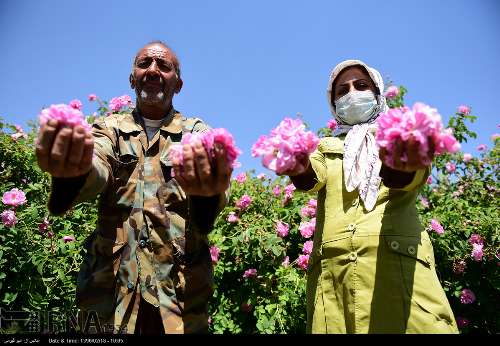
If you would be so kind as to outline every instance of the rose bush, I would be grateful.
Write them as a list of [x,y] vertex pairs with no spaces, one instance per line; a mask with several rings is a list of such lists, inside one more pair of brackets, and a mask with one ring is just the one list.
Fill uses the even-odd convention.
[[[253,170],[239,175],[232,181],[229,203],[216,221],[215,228],[209,237],[215,278],[214,294],[210,304],[210,331],[214,333],[305,333],[305,298],[306,270],[314,232],[316,196],[296,191],[286,177],[276,177],[269,171],[256,175]],[[39,170],[34,153],[35,125],[28,132],[0,120],[0,196],[17,189],[6,197],[7,203],[0,203],[0,295],[1,307],[6,310],[66,313],[77,313],[74,304],[76,278],[82,258],[82,242],[94,229],[97,213],[95,201],[80,204],[63,217],[50,216],[46,207],[50,178]],[[497,308],[500,304],[500,278],[499,185],[498,181],[500,140],[496,134],[491,141],[478,147],[479,155],[461,152],[444,154],[434,159],[432,176],[422,190],[417,203],[422,223],[430,233],[436,257],[437,273],[453,309],[461,332],[498,334],[500,330]],[[466,122],[475,120],[470,106],[460,107],[448,123],[456,139],[462,143],[477,136],[467,128]],[[128,98],[121,97],[120,107],[113,103],[114,109],[91,93],[89,100],[98,101],[98,110],[86,119],[90,124],[94,118],[129,106]],[[401,107],[404,103],[405,88],[399,86],[399,91],[391,90],[390,108]],[[318,136],[330,136],[335,126],[331,123],[317,131]],[[17,332],[28,330],[22,324],[1,332]],[[26,202],[22,203],[20,191],[24,193]]]

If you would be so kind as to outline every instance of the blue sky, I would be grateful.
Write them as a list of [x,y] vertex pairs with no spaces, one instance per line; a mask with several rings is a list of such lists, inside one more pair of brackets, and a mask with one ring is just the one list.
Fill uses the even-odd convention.
[[266,134],[285,117],[300,113],[313,130],[323,127],[330,117],[325,91],[330,70],[340,61],[350,58],[360,59],[379,70],[385,78],[406,86],[409,91],[406,104],[422,101],[438,109],[446,122],[460,104],[470,105],[478,119],[471,127],[478,135],[478,139],[464,145],[463,150],[477,155],[476,146],[482,143],[492,146],[490,135],[499,132],[500,114],[500,2],[495,0],[343,1],[216,1],[35,1],[1,0],[0,5],[0,74],[1,78],[0,115],[9,122],[24,125],[29,120],[35,120],[41,108],[54,103],[66,103],[75,98],[83,100],[85,113],[91,114],[97,108],[86,100],[91,92],[106,100],[124,94],[134,95],[128,84],[128,77],[134,55],[141,46],[149,41],[159,39],[168,43],[180,57],[184,88],[174,100],[175,107],[187,115],[200,116],[213,127],[225,127],[235,136],[237,144],[244,152],[240,158],[243,167],[237,171],[255,169],[259,172],[268,172],[250,153],[250,148],[260,135]]

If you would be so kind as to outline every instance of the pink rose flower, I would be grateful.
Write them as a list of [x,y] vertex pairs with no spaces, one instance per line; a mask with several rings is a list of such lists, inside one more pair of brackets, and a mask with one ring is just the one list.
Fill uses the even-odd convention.
[[63,239],[64,242],[66,243],[74,241],[76,239],[72,236],[64,236]]
[[483,241],[482,237],[478,234],[472,234],[468,240],[469,244],[479,244],[483,245]]
[[109,106],[110,108],[113,112],[117,112],[121,110],[123,108],[128,107],[132,105],[132,101],[129,95],[122,95],[124,96],[116,97],[112,98],[109,102]]
[[456,165],[450,162],[447,162],[445,166],[447,171],[449,172],[447,173],[451,173],[455,172],[456,168]]
[[292,184],[288,184],[284,189],[285,195],[285,199],[284,203],[286,204],[290,199],[292,199],[294,189],[295,191],[296,189],[296,187]]
[[247,179],[246,173],[241,173],[237,175],[235,179],[236,179],[236,180],[239,184],[243,184]]
[[97,98],[98,97],[94,94],[89,94],[88,96],[88,100],[91,101],[95,101]]
[[429,208],[429,202],[427,198],[420,196],[419,199],[421,203],[424,208]]
[[472,244],[473,248],[471,255],[471,256],[474,260],[478,262],[482,261],[483,253],[483,246],[485,245],[478,243],[474,243]]
[[431,185],[433,181],[432,176],[429,176],[427,179],[426,183],[430,185],[430,183]]
[[335,119],[330,119],[327,123],[327,127],[333,131],[338,127],[338,125]]
[[16,207],[20,205],[25,204],[27,201],[24,192],[16,188],[13,188],[13,189],[3,194],[2,202],[6,205],[8,205]]
[[[394,167],[393,156],[397,142],[405,143],[412,139],[419,144],[418,158],[421,164],[428,165],[432,162],[429,155],[429,148],[434,146],[434,155],[439,155],[446,152],[453,153],[459,150],[460,144],[454,137],[452,133],[452,129],[443,129],[440,115],[436,109],[422,103],[415,103],[412,109],[407,108],[395,108],[381,114],[377,119],[378,128],[376,134],[376,139],[377,145],[381,148],[385,148],[388,154],[385,159],[385,164],[390,167]],[[407,152],[402,152],[402,162],[407,160]]]
[[456,319],[457,327],[461,329],[466,327],[470,324],[470,320],[467,319],[462,317],[457,317]]
[[472,160],[473,157],[472,156],[470,153],[465,153],[463,156],[463,160],[466,164],[467,163]]
[[85,119],[85,117],[81,111],[70,106],[65,104],[56,104],[42,110],[39,115],[39,121],[40,125],[44,125],[51,119],[58,121],[60,125],[68,127],[82,126],[87,132],[90,132],[91,127]]
[[394,98],[399,95],[399,91],[400,91],[398,87],[394,86],[389,86],[386,91],[384,95],[387,99],[391,99]]
[[9,228],[15,226],[16,223],[17,225],[18,220],[15,214],[15,211],[11,210],[6,210],[1,213],[2,223],[3,223],[5,227]]
[[25,133],[21,132],[16,132],[18,133],[11,134],[11,138],[15,141],[16,141],[20,138],[28,139],[28,137]]
[[299,257],[297,263],[298,267],[304,270],[307,270],[308,265],[309,255],[299,255]]
[[240,209],[240,210],[244,210],[250,205],[252,201],[251,197],[245,194],[236,202],[236,207]]
[[82,106],[82,102],[80,100],[76,99],[69,101],[69,106],[77,110],[81,110]]
[[279,237],[283,238],[287,236],[289,232],[289,225],[280,221],[278,221],[276,225],[276,232]]
[[288,267],[289,263],[289,256],[286,256],[282,263],[282,266],[287,267]]
[[226,155],[226,160],[233,168],[237,168],[240,164],[236,160],[239,154],[241,154],[241,150],[236,147],[232,136],[225,128],[216,128],[204,132],[194,133],[186,133],[183,137],[180,144],[171,145],[169,148],[168,158],[176,165],[182,165],[183,160],[182,147],[185,143],[193,146],[198,142],[202,143],[210,159],[214,161],[216,154],[215,149],[216,145],[224,148]]
[[483,151],[487,149],[487,146],[485,144],[481,144],[475,148],[479,151]]
[[281,187],[280,185],[276,185],[273,189],[272,191],[275,196],[279,196],[281,193]]
[[279,174],[291,169],[295,168],[302,158],[313,152],[319,143],[319,138],[313,132],[305,130],[305,126],[300,119],[294,120],[286,117],[276,128],[272,130],[270,136],[261,136],[258,140],[252,147],[251,151],[253,157],[262,156],[261,161],[263,165]]
[[303,237],[307,239],[308,238],[309,238],[314,234],[315,230],[316,222],[316,218],[312,218],[309,222],[304,222],[300,224],[299,229],[300,232]]
[[313,217],[316,215],[317,201],[314,199],[310,199],[306,206],[302,208],[301,209],[301,215],[304,217]]
[[313,246],[313,242],[314,241],[310,240],[304,243],[302,251],[304,255],[310,255],[312,252]]
[[255,277],[257,274],[257,270],[253,268],[246,270],[243,275],[243,278],[248,278]]
[[239,221],[240,220],[238,216],[237,215],[236,216],[234,212],[230,212],[228,215],[227,220],[229,223],[235,223]]
[[211,246],[209,250],[210,252],[212,263],[214,264],[218,262],[219,252],[220,254],[220,249],[216,246]]
[[38,225],[39,229],[40,232],[43,233],[47,232],[49,224],[49,222],[47,218],[44,218],[44,219],[41,224]]
[[475,302],[476,298],[474,292],[469,289],[463,289],[461,293],[460,300],[462,304],[471,304]]
[[432,219],[431,222],[431,229],[435,231],[435,232],[439,234],[443,234],[444,233],[444,229],[440,223],[435,219]]
[[460,113],[465,114],[463,115],[468,115],[470,112],[470,108],[468,106],[464,105],[460,105],[458,108],[457,112]]

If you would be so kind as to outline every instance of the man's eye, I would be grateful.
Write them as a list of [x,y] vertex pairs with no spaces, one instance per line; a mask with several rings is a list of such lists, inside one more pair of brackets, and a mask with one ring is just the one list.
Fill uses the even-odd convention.
[[148,65],[149,64],[145,61],[141,61],[137,63],[137,66],[143,68],[147,67]]
[[163,70],[167,71],[171,71],[173,68],[170,64],[164,63],[159,63],[159,67]]

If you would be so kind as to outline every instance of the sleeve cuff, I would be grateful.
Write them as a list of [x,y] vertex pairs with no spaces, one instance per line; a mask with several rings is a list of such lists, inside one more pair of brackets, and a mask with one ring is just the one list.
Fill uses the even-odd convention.
[[426,167],[428,168],[418,170],[416,171],[412,180],[409,184],[403,187],[402,190],[407,191],[412,191],[416,189],[422,185],[425,181],[430,173],[430,167]]

